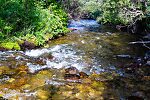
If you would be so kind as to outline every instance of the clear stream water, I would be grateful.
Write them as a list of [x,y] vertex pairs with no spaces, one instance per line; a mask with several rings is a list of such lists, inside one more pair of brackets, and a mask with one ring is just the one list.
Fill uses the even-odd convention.
[[[95,20],[71,20],[68,26],[70,28],[76,29],[76,30],[66,35],[55,40],[49,41],[45,48],[41,48],[32,50],[20,51],[10,51],[0,52],[0,95],[1,99],[18,100],[149,100],[150,93],[149,72],[149,66],[142,66],[142,68],[135,68],[135,69],[131,66],[132,70],[129,66],[135,61],[132,58],[144,57],[148,50],[140,45],[129,45],[129,42],[135,41],[139,40],[137,36],[125,33],[119,32],[113,29],[99,25]],[[68,80],[64,77],[66,73],[66,69],[71,67],[76,68],[80,72],[86,73],[89,76],[87,77],[82,76],[80,79],[76,79],[74,76],[70,76]],[[75,74],[79,75],[78,73]]]

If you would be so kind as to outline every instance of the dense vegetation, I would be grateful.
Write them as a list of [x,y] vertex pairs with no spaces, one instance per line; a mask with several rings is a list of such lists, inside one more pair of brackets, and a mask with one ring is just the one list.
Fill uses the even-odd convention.
[[32,43],[37,46],[43,45],[44,43],[50,39],[59,35],[60,34],[65,33],[68,31],[66,27],[67,23],[67,15],[62,9],[58,3],[57,4],[55,0],[44,1],[46,0],[0,0],[0,39],[1,47],[3,47],[9,49],[20,49],[20,45],[24,43],[24,41],[28,41],[28,42]]
[[101,10],[102,0],[61,0],[61,3],[63,7],[68,12],[70,16],[68,17],[73,18],[94,18],[94,19],[101,15]]
[[124,24],[128,24],[128,23],[133,21],[135,17],[142,17],[144,13],[142,11],[142,4],[139,2],[132,2],[129,0],[106,0],[103,2],[102,9],[102,15],[101,20],[105,23],[109,22],[110,24],[110,22],[114,24],[120,24],[120,23]]
[[[63,0],[62,4],[70,14],[71,18],[73,17],[78,18],[88,18],[97,19],[97,21],[102,23],[105,24],[122,25],[128,25],[129,28],[133,28],[134,26],[135,24],[137,30],[140,26],[136,26],[137,22],[135,21],[140,20],[141,20],[140,24],[145,25],[143,24],[148,25],[143,27],[149,30],[150,22],[149,23],[150,11],[150,1],[148,0]],[[142,29],[141,31],[145,30],[146,29]],[[136,30],[135,32],[132,33],[136,33]],[[132,25],[133,23],[134,25]],[[129,32],[131,32],[130,30]],[[66,3],[67,2],[69,3]],[[72,9],[73,8],[75,9]]]

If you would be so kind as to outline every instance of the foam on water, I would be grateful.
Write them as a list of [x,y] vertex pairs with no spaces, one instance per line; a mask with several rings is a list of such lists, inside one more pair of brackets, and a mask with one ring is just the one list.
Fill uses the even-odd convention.
[[32,57],[38,57],[45,53],[49,53],[50,51],[47,49],[35,49],[37,50],[33,50],[27,51],[26,50],[25,55]]
[[82,55],[78,55],[80,54],[76,52],[80,52],[78,51],[73,49],[73,46],[71,46],[67,44],[61,44],[63,45],[59,45],[46,49],[40,49],[27,51],[26,50],[25,55],[32,57],[36,57],[36,58],[46,53],[51,53],[53,57],[54,58],[50,60],[48,59],[43,59],[46,61],[46,65],[35,65],[31,63],[27,63],[27,67],[28,66],[31,73],[33,73],[39,70],[47,68],[54,68],[58,69],[63,68],[67,68],[73,66],[71,67],[76,67],[77,69],[81,71],[86,67],[89,65],[86,63],[87,62],[83,60]]

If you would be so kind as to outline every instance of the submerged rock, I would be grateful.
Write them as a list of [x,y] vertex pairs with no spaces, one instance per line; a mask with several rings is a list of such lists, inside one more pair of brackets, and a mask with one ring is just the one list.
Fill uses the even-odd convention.
[[69,80],[76,80],[80,79],[80,76],[75,74],[65,74],[64,79]]
[[37,94],[38,99],[43,100],[48,100],[50,93],[47,91],[42,90],[38,90],[36,96]]

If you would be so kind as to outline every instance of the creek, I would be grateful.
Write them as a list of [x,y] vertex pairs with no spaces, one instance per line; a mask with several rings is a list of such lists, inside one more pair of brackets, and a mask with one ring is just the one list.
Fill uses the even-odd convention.
[[128,44],[133,41],[138,41],[139,37],[135,35],[117,31],[116,30],[99,24],[94,20],[71,20],[68,26],[69,29],[74,29],[74,31],[69,33],[65,36],[59,38],[55,40],[49,41],[47,45],[43,48],[36,49],[23,51],[10,51],[0,52],[0,95],[1,99],[18,100],[37,100],[35,99],[44,100],[147,100],[150,98],[149,65],[139,66],[132,66],[143,62],[136,62],[141,58],[146,56],[144,55],[149,54],[148,49],[138,44],[136,45]]

